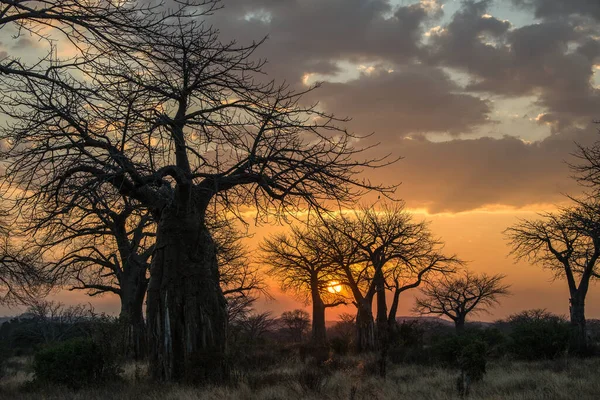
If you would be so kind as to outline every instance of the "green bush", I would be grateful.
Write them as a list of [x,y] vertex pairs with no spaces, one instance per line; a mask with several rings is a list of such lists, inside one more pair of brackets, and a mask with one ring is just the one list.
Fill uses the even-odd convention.
[[76,389],[102,382],[118,377],[120,370],[118,366],[107,351],[90,339],[77,338],[43,348],[35,354],[33,367],[36,381],[43,383],[57,384]]
[[507,322],[510,328],[510,343],[509,347],[511,352],[515,357],[526,360],[553,359],[565,353],[569,342],[570,329],[567,321],[561,317],[542,310],[527,310],[509,317]]

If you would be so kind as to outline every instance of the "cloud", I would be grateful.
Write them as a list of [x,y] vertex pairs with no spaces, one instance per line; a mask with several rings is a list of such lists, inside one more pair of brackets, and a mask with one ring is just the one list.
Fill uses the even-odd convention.
[[490,103],[478,97],[463,93],[461,88],[442,69],[415,64],[398,66],[390,69],[379,66],[366,69],[357,79],[344,83],[326,83],[312,94],[327,110],[341,116],[349,115],[352,119],[350,126],[359,133],[377,132],[376,139],[387,143],[393,142],[404,136],[414,133],[444,132],[453,135],[469,133],[476,127],[490,122]]
[[533,10],[536,18],[563,18],[575,14],[583,16],[588,16],[600,20],[600,3],[596,0],[513,0],[514,4],[526,9]]
[[576,150],[575,142],[588,145],[599,138],[592,127],[551,136],[541,141],[529,143],[518,138],[508,136],[498,139],[488,137],[466,140],[458,140],[436,143],[422,139],[405,139],[391,147],[387,145],[379,151],[390,151],[395,155],[405,156],[403,160],[386,169],[384,174],[380,171],[375,172],[376,178],[384,181],[403,180],[396,194],[406,200],[409,207],[427,209],[430,213],[467,211],[484,207],[502,205],[516,207],[565,202],[564,193],[577,194],[582,190],[572,178],[566,161],[575,162],[571,154]]
[[470,74],[472,80],[465,90],[489,93],[507,97],[537,96],[537,104],[546,110],[554,128],[586,125],[600,109],[600,91],[591,84],[595,66],[600,56],[600,40],[590,33],[593,28],[580,25],[578,20],[568,19],[550,20],[513,29],[509,22],[501,21],[486,14],[490,1],[464,3],[463,8],[456,13],[449,24],[432,35],[429,58],[433,65],[445,65],[457,68]]
[[269,38],[258,53],[269,59],[268,71],[294,82],[300,82],[304,73],[335,74],[340,72],[337,63],[342,60],[356,63],[388,61],[396,63],[403,63],[419,57],[422,51],[421,41],[425,22],[431,18],[437,18],[439,8],[432,7],[433,2],[406,5],[394,8],[387,0],[307,0],[302,1],[232,0],[225,2],[224,10],[217,12],[211,20],[227,38],[259,39],[268,34]]

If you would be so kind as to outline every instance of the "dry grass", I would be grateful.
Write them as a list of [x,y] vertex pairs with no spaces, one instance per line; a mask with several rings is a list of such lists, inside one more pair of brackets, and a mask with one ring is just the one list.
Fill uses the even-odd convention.
[[[175,385],[161,385],[150,382],[145,376],[145,366],[133,364],[125,366],[124,381],[104,387],[92,388],[75,392],[52,386],[44,389],[22,386],[32,376],[26,372],[26,359],[19,359],[12,363],[7,375],[0,382],[0,398],[20,400],[57,399],[81,400],[120,399],[169,400],[242,400],[315,399],[366,400],[405,399],[458,399],[455,390],[456,372],[439,368],[410,365],[390,367],[387,380],[370,375],[364,365],[367,361],[349,358],[339,363],[331,373],[315,373],[315,368],[295,363],[260,372],[236,375],[236,383],[229,386],[200,388]],[[595,376],[600,368],[600,359],[579,360],[525,363],[521,362],[498,362],[490,364],[484,380],[473,387],[470,399],[522,399],[600,399],[600,380]]]

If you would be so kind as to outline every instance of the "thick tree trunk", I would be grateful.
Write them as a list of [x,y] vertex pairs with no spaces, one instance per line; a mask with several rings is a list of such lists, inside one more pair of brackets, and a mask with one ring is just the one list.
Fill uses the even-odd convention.
[[461,334],[464,332],[465,324],[465,317],[463,316],[459,316],[454,320],[456,332],[457,334]]
[[379,371],[381,378],[386,376],[387,355],[389,344],[389,331],[385,285],[385,281],[380,269],[375,277],[376,281],[377,309],[376,325],[377,327],[377,336],[379,351]]
[[587,349],[587,337],[585,313],[585,298],[579,294],[571,295],[570,304],[570,321],[572,329],[571,338],[571,348],[574,353],[584,355]]
[[387,306],[385,286],[385,282],[382,274],[379,273],[375,275],[376,283],[377,312],[376,323],[377,321],[377,329],[383,331],[387,330],[387,321],[388,317],[387,312]]
[[227,325],[226,302],[219,284],[215,246],[201,214],[190,207],[177,207],[173,206],[162,211],[157,231],[156,246],[152,261],[147,304],[150,374],[154,379],[170,381],[184,381],[198,383],[209,381],[221,381],[227,377],[228,369],[225,360]]
[[312,306],[313,304],[312,313],[312,342],[317,345],[324,345],[326,342],[326,334],[325,311],[325,306],[318,292],[318,289],[312,289]]
[[357,329],[357,337],[356,344],[358,352],[372,351],[376,349],[376,340],[375,327],[370,301],[365,301],[359,305],[356,321]]
[[389,313],[388,318],[388,325],[391,330],[395,329],[397,325],[397,312],[399,304],[399,301],[400,291],[396,289],[394,292],[393,300],[391,304]]
[[147,354],[147,342],[146,327],[143,315],[143,305],[148,284],[145,268],[141,267],[129,276],[125,277],[121,283],[121,306],[120,319],[123,326],[125,337],[125,352],[127,356],[137,360],[145,358]]

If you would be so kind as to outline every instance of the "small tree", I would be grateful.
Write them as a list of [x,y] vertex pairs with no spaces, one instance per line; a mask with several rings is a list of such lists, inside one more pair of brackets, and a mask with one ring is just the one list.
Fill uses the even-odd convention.
[[291,339],[295,342],[299,343],[307,332],[310,327],[310,318],[309,313],[305,311],[300,309],[295,309],[297,310],[283,312],[280,318],[280,322],[284,330]]
[[481,313],[499,303],[498,298],[509,294],[509,286],[502,283],[505,276],[500,274],[490,276],[486,274],[477,275],[467,270],[457,276],[444,276],[436,282],[427,282],[421,290],[422,297],[417,298],[415,310],[421,314],[443,315],[449,317],[455,324],[457,334],[463,331],[467,315]]

